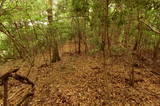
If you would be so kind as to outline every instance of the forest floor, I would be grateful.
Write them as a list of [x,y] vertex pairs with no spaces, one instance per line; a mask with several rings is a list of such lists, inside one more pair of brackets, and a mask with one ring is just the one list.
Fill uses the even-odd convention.
[[[32,69],[29,77],[35,84],[35,93],[31,102],[29,106],[160,106],[160,76],[152,73],[153,72],[149,71],[153,69],[146,67],[139,67],[135,68],[135,83],[134,87],[129,86],[129,74],[131,70],[130,66],[125,62],[126,58],[122,57],[108,57],[106,60],[105,70],[102,63],[102,60],[100,54],[92,55],[79,55],[72,53],[66,48],[65,52],[61,53],[61,61],[49,65],[45,64],[44,59],[40,55],[36,60],[35,65]],[[11,80],[10,85],[9,94],[9,98],[10,106],[15,106],[19,98],[26,93],[29,88],[28,86],[14,80]],[[22,65],[19,74],[26,75],[29,66],[21,60],[14,61],[8,62],[0,67],[1,74],[17,66]],[[159,71],[160,68],[155,68]],[[0,100],[1,104],[2,106],[2,100]],[[1,95],[0,99],[2,99]]]

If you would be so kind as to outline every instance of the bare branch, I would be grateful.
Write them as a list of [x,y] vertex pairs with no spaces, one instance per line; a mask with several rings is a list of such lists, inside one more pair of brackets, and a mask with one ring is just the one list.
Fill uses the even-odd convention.
[[147,23],[143,21],[140,21],[147,26],[150,30],[158,34],[160,34],[160,30],[159,32],[158,30]]

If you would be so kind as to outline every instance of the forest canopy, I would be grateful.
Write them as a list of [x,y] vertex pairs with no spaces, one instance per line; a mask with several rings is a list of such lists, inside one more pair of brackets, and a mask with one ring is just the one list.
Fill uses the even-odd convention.
[[[57,43],[53,45],[62,44],[69,40],[75,39],[77,43],[77,50],[81,44],[87,46],[95,46],[87,52],[92,52],[101,50],[106,47],[108,48],[108,52],[113,53],[118,50],[119,53],[121,49],[122,50],[126,50],[130,48],[136,48],[134,49],[144,48],[147,50],[149,49],[154,52],[154,57],[156,57],[157,53],[155,53],[159,47],[160,38],[159,38],[160,10],[160,0],[106,0],[104,1],[94,0],[34,0],[1,0],[0,5],[0,27],[1,35],[7,39],[1,39],[1,44],[0,48],[1,50],[3,55],[2,58],[10,57],[17,58],[21,57],[29,53],[26,52],[36,51],[32,50],[38,46],[39,52],[47,45],[52,42],[48,37],[53,38]],[[49,35],[50,31],[48,30],[52,30],[53,35]],[[50,44],[51,47],[46,47],[49,48],[54,47]],[[4,50],[6,54],[3,54]],[[76,51],[80,52],[81,50]],[[50,27],[49,29],[48,24]]]

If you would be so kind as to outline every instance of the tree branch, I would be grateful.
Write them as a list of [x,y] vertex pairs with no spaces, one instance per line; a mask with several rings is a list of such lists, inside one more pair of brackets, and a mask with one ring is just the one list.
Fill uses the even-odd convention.
[[160,34],[160,30],[159,32],[158,30],[147,23],[143,21],[140,21],[145,25],[152,31],[158,34]]

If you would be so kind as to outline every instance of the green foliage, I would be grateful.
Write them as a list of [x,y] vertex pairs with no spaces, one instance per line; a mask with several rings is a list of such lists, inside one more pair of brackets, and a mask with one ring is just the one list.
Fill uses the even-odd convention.
[[101,44],[100,39],[96,34],[95,36],[94,32],[90,32],[89,36],[90,34],[89,38],[90,36],[90,41],[89,39],[88,44],[92,45],[94,47],[89,51],[89,55],[90,53],[91,55],[96,53],[100,51],[101,51]]
[[117,23],[117,26],[121,26],[125,24],[126,24],[125,15],[126,15],[125,11],[123,12],[115,12],[113,16],[112,15],[112,20]]
[[119,55],[123,54],[127,52],[127,49],[123,47],[119,46],[112,46],[112,54],[115,55]]
[[89,7],[89,5],[87,0],[72,0],[73,12],[74,12],[80,15],[84,15],[87,11],[88,13]]
[[71,26],[69,26],[69,21],[63,20],[58,21],[54,22],[53,26],[56,30],[58,34],[57,35],[59,39],[59,42],[63,43],[70,39],[71,39],[72,35],[72,33],[70,29],[71,29]]
[[0,60],[1,61],[5,61],[5,58],[9,58],[9,57],[13,56],[13,49],[11,48],[13,48],[12,44],[9,39],[2,39],[1,37],[0,44],[0,58],[3,60]]
[[92,49],[91,49],[88,54],[91,55],[93,55],[100,51],[101,51],[100,48],[101,47],[97,47]]
[[[160,0],[111,0],[109,3],[109,16],[106,16],[106,1],[96,0],[59,0],[56,7],[54,5],[53,12],[53,22],[51,28],[53,35],[50,37],[54,37],[59,41],[57,42],[63,44],[69,40],[73,40],[74,37],[78,37],[78,33],[82,33],[82,41],[85,38],[88,45],[93,47],[90,54],[97,52],[101,50],[102,36],[104,30],[106,30],[106,23],[109,24],[109,36],[111,41],[114,45],[114,40],[111,30],[115,31],[114,30],[114,25],[122,30],[117,32],[121,41],[125,40],[126,31],[128,31],[127,33],[133,44],[138,34],[138,12],[141,20],[148,23],[155,28],[159,30],[160,20],[159,22],[160,16]],[[48,15],[46,11],[48,8],[47,4],[45,0],[32,0],[18,1],[14,0],[10,1],[11,0],[6,0],[6,1],[0,10],[0,23],[4,25],[6,29],[4,30],[0,25],[0,30],[6,38],[4,39],[0,38],[0,51],[4,50],[9,54],[17,53],[18,51],[15,46],[12,39],[8,35],[8,31],[18,43],[23,45],[28,50],[38,47],[44,50],[48,43],[50,33],[48,30]],[[144,25],[142,25],[143,35],[143,45],[147,45],[153,48],[156,41],[157,34],[151,31]],[[112,49],[113,53],[125,52],[125,49],[115,44]],[[124,28],[129,24],[130,24],[129,30]],[[113,29],[110,29],[112,26],[113,24]]]

